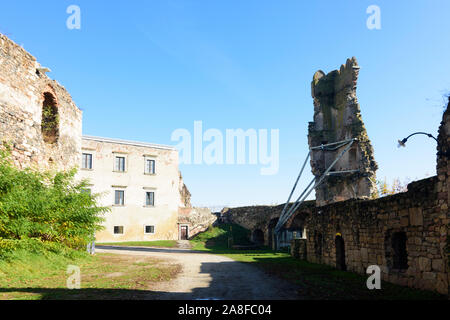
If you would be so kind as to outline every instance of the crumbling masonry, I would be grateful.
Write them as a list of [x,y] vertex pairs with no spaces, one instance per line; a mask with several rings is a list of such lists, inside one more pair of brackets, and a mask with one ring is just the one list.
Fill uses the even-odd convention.
[[[32,167],[38,169],[68,170],[80,166],[82,152],[82,111],[76,106],[68,92],[56,81],[49,78],[45,73],[51,70],[41,66],[33,56],[4,35],[0,34],[0,150],[5,146],[9,146],[16,166],[20,168]],[[173,222],[173,231],[177,233],[177,228],[188,227],[186,235],[190,237],[204,230],[217,219],[207,208],[193,208],[190,203],[190,194],[182,179],[180,174],[178,183],[180,200],[177,220]],[[143,220],[137,222],[140,232],[143,232]],[[93,150],[88,150],[92,156]],[[137,218],[135,213],[132,218]]]
[[[359,68],[355,58],[347,60],[346,64],[341,66],[340,70],[333,71],[326,75],[321,70],[314,74],[312,85],[312,96],[314,100],[314,122],[309,122],[308,139],[310,148],[352,139],[357,139],[350,149],[334,166],[332,171],[346,171],[337,175],[332,175],[327,178],[327,183],[316,188],[316,201],[319,206],[330,203],[355,198],[370,198],[376,191],[376,175],[377,165],[373,156],[373,150],[361,117],[360,109],[356,95],[356,90]],[[320,149],[314,149],[311,155],[311,166],[314,176],[319,179],[343,149],[337,149],[329,151],[324,151]]]
[[[437,152],[437,176],[408,184],[408,192],[370,200],[371,195],[375,190],[374,179],[377,166],[374,160],[372,148],[363,125],[355,94],[356,82],[359,69],[354,58],[348,60],[345,66],[326,75],[320,71],[315,74],[312,86],[314,102],[314,122],[309,125],[309,144],[313,146],[355,137],[359,140],[357,147],[338,163],[336,170],[358,169],[359,173],[327,180],[322,187],[316,190],[317,201],[304,202],[285,225],[282,233],[283,241],[289,241],[292,256],[313,262],[331,265],[339,269],[365,274],[370,265],[380,265],[383,280],[411,287],[436,291],[443,294],[449,294],[449,226],[450,220],[448,207],[450,198],[449,182],[450,166],[448,155],[450,148],[450,99],[439,130]],[[224,210],[221,220],[235,222],[251,230],[254,238],[262,234],[264,243],[270,246],[274,244],[274,226],[278,220],[284,205],[235,208]],[[334,155],[318,152],[313,155],[311,164],[314,175],[319,176]],[[293,236],[294,231],[301,236]]]
[[75,105],[67,91],[57,82],[49,78],[46,74],[49,70],[41,66],[34,57],[8,38],[0,34],[0,132],[1,142],[10,145],[15,163],[18,167],[36,166],[42,168],[69,169],[79,164],[81,156],[82,117],[82,111]]

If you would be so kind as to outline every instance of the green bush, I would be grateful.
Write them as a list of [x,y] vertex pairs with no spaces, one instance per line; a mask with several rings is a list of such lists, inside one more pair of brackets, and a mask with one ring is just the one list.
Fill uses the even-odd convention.
[[76,249],[84,247],[88,242],[92,241],[96,231],[101,229],[102,213],[108,212],[108,208],[97,205],[97,196],[83,191],[88,187],[87,181],[75,182],[76,169],[66,172],[55,172],[47,171],[43,172],[31,169],[19,170],[12,163],[8,151],[1,149],[0,154],[0,254],[9,252],[26,247],[31,250],[37,251],[45,249],[53,251],[62,250],[63,246]]

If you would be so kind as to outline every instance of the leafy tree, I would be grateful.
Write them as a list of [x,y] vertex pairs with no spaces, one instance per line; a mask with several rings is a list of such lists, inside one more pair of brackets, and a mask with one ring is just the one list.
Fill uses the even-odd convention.
[[378,189],[378,193],[379,197],[405,192],[407,191],[407,187],[410,181],[411,180],[407,179],[403,182],[401,182],[399,178],[395,178],[390,186],[385,179],[383,181],[379,180],[377,182]]

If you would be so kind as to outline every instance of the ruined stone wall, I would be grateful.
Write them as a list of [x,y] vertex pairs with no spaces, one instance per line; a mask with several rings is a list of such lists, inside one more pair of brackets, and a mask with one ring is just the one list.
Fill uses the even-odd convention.
[[216,223],[217,219],[217,215],[211,212],[210,208],[191,207],[179,208],[178,225],[188,225],[188,234],[189,238],[191,238],[199,233],[206,231],[209,227]]
[[[309,123],[308,140],[310,148],[350,139],[357,139],[350,150],[337,162],[331,171],[349,171],[358,170],[358,172],[335,175],[326,178],[326,182],[316,189],[316,200],[318,206],[339,201],[355,198],[368,198],[376,192],[376,176],[377,165],[374,159],[372,147],[363,123],[356,95],[356,89],[359,72],[359,67],[355,58],[347,60],[346,64],[341,66],[340,70],[333,71],[325,75],[324,71],[319,71],[314,74],[312,85],[312,96],[314,100],[314,121]],[[313,175],[317,178],[321,177],[326,170],[333,162],[344,148],[326,151],[322,150],[313,150],[311,154],[311,166]]]
[[[450,219],[448,207],[450,199],[449,181],[450,167],[448,160],[450,153],[450,99],[441,124],[438,137],[437,176],[409,184],[407,192],[377,199],[369,199],[376,188],[374,181],[377,166],[373,158],[373,151],[362,122],[355,91],[359,68],[354,57],[338,70],[325,75],[321,70],[315,74],[312,86],[315,110],[313,123],[309,124],[309,143],[311,147],[356,137],[359,141],[352,150],[335,165],[334,170],[359,170],[358,174],[345,175],[341,177],[328,177],[324,185],[316,189],[316,202],[303,203],[285,225],[285,230],[306,226],[306,239],[296,239],[292,241],[291,250],[292,255],[316,263],[328,264],[337,268],[364,274],[370,265],[377,265],[381,268],[383,280],[420,289],[433,290],[443,294],[449,294],[449,251]],[[236,223],[253,231],[265,230],[265,244],[271,245],[274,223],[280,215],[284,205],[274,207],[266,206],[235,208],[224,211],[221,220]],[[317,151],[312,153],[311,163],[313,174],[319,178],[336,156],[338,151],[332,152]]]
[[[235,223],[253,232],[260,229],[264,235],[264,244],[272,248],[274,241],[274,229],[283,209],[284,204],[281,205],[271,206],[254,206],[231,208],[225,208],[221,214],[221,221],[227,223]],[[305,217],[311,215],[315,207],[315,201],[305,201],[296,211],[286,223],[285,225],[287,229],[303,229]],[[300,217],[302,219],[296,219]]]
[[[79,164],[81,155],[82,112],[74,103],[65,88],[53,80],[49,79],[44,70],[34,57],[5,36],[0,34],[0,142],[7,142],[12,148],[12,153],[15,163],[19,167],[37,166],[44,168],[55,167],[59,169],[68,169]],[[47,122],[48,118],[43,117],[43,107],[46,96],[50,98],[55,107],[56,115],[55,127],[45,131],[46,127],[41,125]]]
[[[446,244],[445,248],[447,260],[447,270],[450,269],[450,218],[448,206],[450,202],[450,188],[449,184],[450,166],[448,159],[450,155],[450,96],[448,105],[443,115],[443,119],[439,128],[438,143],[437,152],[438,150],[437,159],[437,175],[438,179],[437,188],[441,205],[441,209],[443,213],[446,212],[447,225]],[[450,272],[447,272],[448,282],[450,285]],[[444,238],[444,235],[440,236]]]
[[180,207],[185,208],[190,208],[192,207],[191,202],[191,194],[187,187],[184,183],[181,172],[179,174],[179,186],[180,198],[181,204],[180,202]]
[[[340,268],[337,263],[335,238],[340,234],[344,243],[344,258],[346,270],[364,274],[368,266],[377,265],[381,267],[383,280],[402,285],[423,289],[433,290],[448,295],[449,275],[448,256],[446,250],[449,218],[446,199],[440,190],[441,184],[437,176],[427,179],[411,183],[408,187],[408,192],[373,200],[362,200],[352,199],[316,208],[312,203],[304,203],[286,224],[285,228],[290,229],[299,216],[306,229],[306,251],[303,241],[301,247],[298,239],[294,241],[293,255],[305,258],[310,262],[326,264]],[[226,220],[240,225],[253,231],[258,229],[265,232],[265,245],[270,244],[270,221],[279,217],[284,205],[234,208],[225,211]],[[397,269],[393,268],[393,259],[392,236],[398,232],[404,232],[406,236],[407,269]]]
[[[308,217],[306,223],[308,230],[307,256],[308,261],[327,264],[341,268],[338,261],[337,254],[336,237],[341,236],[344,244],[345,266],[347,270],[362,273],[371,265],[377,265],[381,267],[383,280],[399,284],[422,289],[435,290],[443,294],[448,294],[448,265],[446,249],[448,214],[446,206],[438,189],[439,182],[437,177],[411,183],[408,187],[408,192],[373,200],[350,200],[318,208],[314,214]],[[407,267],[395,268],[394,261],[393,235],[397,233],[405,233],[406,239]]]

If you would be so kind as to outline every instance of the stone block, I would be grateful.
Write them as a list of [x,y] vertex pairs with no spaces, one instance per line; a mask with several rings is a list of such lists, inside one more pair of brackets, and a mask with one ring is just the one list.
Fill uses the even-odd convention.
[[445,268],[444,267],[444,263],[442,259],[433,259],[432,262],[432,270],[440,272],[443,272]]
[[418,270],[426,272],[431,271],[431,260],[429,258],[423,257],[419,257],[418,260]]
[[410,224],[413,226],[419,226],[423,225],[423,218],[422,209],[417,207],[413,208],[410,208],[409,211]]

